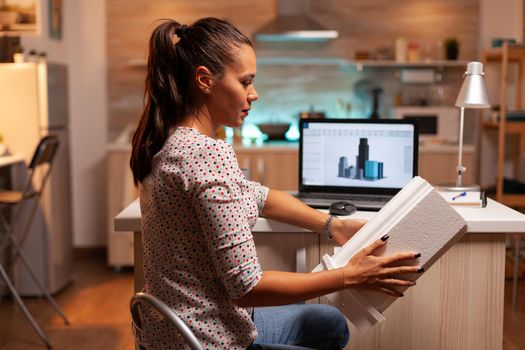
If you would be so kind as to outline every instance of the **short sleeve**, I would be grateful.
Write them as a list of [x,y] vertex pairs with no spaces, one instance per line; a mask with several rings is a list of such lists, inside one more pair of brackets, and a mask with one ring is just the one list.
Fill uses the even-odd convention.
[[[262,276],[262,271],[259,264],[253,238],[247,216],[245,200],[241,186],[245,181],[235,159],[234,152],[225,145],[211,143],[195,154],[194,186],[191,190],[192,203],[197,213],[199,220],[209,251],[211,261],[223,285],[232,299],[236,299],[244,295],[256,285]],[[259,196],[264,196],[263,189]]]
[[247,180],[247,184],[248,186],[255,195],[255,197],[257,204],[258,209],[260,214],[264,208],[265,203],[269,192],[269,188],[257,182]]

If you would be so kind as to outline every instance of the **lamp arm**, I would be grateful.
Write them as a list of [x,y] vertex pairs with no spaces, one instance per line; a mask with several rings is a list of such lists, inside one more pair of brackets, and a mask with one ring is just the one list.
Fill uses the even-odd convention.
[[462,175],[466,170],[466,169],[462,164],[463,139],[464,119],[464,113],[465,107],[461,106],[463,107],[460,107],[460,122],[459,133],[458,154],[457,176],[456,185],[456,187],[461,187],[463,186],[462,179]]

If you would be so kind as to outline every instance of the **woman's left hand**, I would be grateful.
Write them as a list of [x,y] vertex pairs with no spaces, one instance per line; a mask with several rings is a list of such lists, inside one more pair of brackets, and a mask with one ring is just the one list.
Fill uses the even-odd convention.
[[367,220],[353,219],[347,219],[343,220],[334,218],[331,229],[331,235],[333,239],[337,244],[341,246],[345,243],[363,226],[368,222]]

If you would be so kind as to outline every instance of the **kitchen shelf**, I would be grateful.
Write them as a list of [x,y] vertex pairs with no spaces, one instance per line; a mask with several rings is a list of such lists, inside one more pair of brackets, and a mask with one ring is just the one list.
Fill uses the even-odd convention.
[[279,56],[277,57],[259,57],[256,63],[263,65],[336,65],[353,66],[399,68],[430,67],[466,67],[468,61],[448,60],[424,61],[412,62],[399,62],[392,60],[349,60],[344,58],[318,57],[293,57]]
[[[390,68],[430,68],[453,67],[466,67],[468,61],[458,60],[441,60],[429,61],[407,62],[399,62],[392,60],[349,60],[344,58],[328,57],[301,57],[278,56],[274,57],[258,57],[257,62],[258,65],[301,65],[324,66],[355,66],[359,70],[365,67]],[[126,61],[126,66],[133,68],[137,68],[146,67],[147,59],[134,58]]]
[[[507,120],[506,123],[506,132],[510,134],[511,133],[521,133],[525,134],[525,122],[521,121],[511,121]],[[496,130],[500,127],[498,122],[490,121],[485,121],[482,126],[486,129],[491,129]]]

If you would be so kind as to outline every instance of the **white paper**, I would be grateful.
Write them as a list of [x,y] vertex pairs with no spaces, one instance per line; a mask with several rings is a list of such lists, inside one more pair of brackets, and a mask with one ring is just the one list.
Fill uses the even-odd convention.
[[439,194],[443,196],[448,203],[452,205],[463,206],[467,206],[482,207],[481,191],[467,191],[463,192],[451,191],[440,191]]

